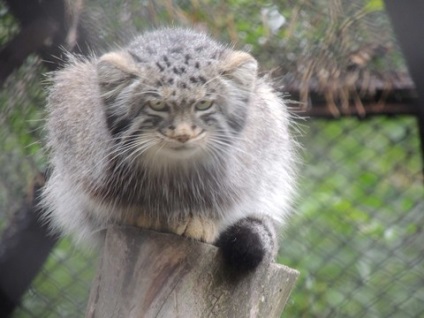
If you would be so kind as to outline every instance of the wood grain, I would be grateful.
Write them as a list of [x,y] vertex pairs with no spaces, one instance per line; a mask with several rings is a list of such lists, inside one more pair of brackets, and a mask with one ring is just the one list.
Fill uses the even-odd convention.
[[121,317],[179,317],[183,318],[200,317],[238,317],[280,317],[298,275],[297,271],[281,265],[273,264],[262,264],[255,272],[241,274],[225,267],[218,249],[215,246],[184,238],[176,235],[166,234],[129,227],[113,227],[108,230],[102,258],[99,265],[97,277],[93,283],[86,317],[94,318]]

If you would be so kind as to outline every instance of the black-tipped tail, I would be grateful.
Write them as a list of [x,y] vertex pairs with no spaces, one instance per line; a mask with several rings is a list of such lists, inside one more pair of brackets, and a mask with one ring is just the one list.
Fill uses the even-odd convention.
[[217,241],[216,244],[221,250],[225,261],[230,267],[243,271],[249,271],[255,269],[267,255],[271,255],[275,242],[274,242],[272,229],[269,229],[265,223],[258,219],[252,218],[245,218],[232,225],[223,232],[222,232]]

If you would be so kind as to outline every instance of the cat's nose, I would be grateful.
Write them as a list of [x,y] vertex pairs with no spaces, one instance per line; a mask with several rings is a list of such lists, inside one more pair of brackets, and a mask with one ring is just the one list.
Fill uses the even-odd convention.
[[194,132],[190,124],[185,122],[181,122],[179,123],[170,125],[174,127],[173,131],[170,127],[169,129],[171,129],[170,137],[182,143],[186,143],[190,139],[194,137]]
[[182,143],[183,143],[187,142],[190,138],[190,135],[186,134],[181,134],[183,135],[178,135],[174,137],[177,140]]

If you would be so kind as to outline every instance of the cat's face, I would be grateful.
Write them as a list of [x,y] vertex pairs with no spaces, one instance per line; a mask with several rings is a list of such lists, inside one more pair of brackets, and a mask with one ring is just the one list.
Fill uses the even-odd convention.
[[[165,161],[198,160],[204,160],[218,156],[233,142],[237,133],[234,129],[234,121],[242,121],[247,107],[235,114],[231,114],[232,102],[228,98],[228,94],[217,94],[217,88],[223,84],[218,79],[201,85],[188,87],[183,91],[170,85],[152,86],[149,79],[135,78],[131,90],[126,91],[125,112],[126,127],[121,131],[120,136],[124,151],[128,152],[129,156],[137,156],[154,163],[161,163]],[[222,86],[221,91],[226,89]]]
[[184,100],[180,100],[162,97],[159,89],[157,94],[149,94],[132,104],[129,115],[132,119],[132,123],[122,135],[127,144],[133,144],[141,156],[143,148],[144,159],[151,159],[152,161],[201,159],[203,157],[213,156],[223,151],[225,147],[231,144],[231,132],[226,123],[226,113],[222,110],[223,104],[222,99],[215,96],[203,94],[203,98]]
[[[237,64],[242,74],[238,74],[234,69],[226,73],[220,67],[221,61],[205,62],[202,68],[199,62],[193,62],[192,69],[185,58],[174,59],[169,72],[163,72],[164,66],[154,61],[147,64],[138,64],[128,55],[120,54],[99,62],[98,72],[106,108],[107,123],[113,137],[120,148],[123,156],[131,162],[140,162],[152,164],[189,163],[198,160],[222,160],[230,147],[236,143],[245,123],[253,84],[246,80],[248,70]],[[184,72],[172,72],[173,68],[180,70],[184,68]],[[253,59],[254,63],[254,76],[256,76],[256,63]],[[121,63],[128,69],[123,71]],[[107,79],[107,83],[102,83],[102,79]],[[244,75],[241,80],[237,75]],[[242,56],[245,60],[251,58],[245,58],[247,54]]]

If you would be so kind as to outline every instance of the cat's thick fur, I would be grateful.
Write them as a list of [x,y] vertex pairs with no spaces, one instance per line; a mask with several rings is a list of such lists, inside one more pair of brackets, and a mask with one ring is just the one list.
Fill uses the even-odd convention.
[[147,33],[138,37],[126,47],[106,54],[98,58],[82,59],[73,56],[64,69],[54,74],[48,100],[47,137],[51,156],[52,174],[44,191],[44,204],[48,211],[46,215],[53,227],[73,236],[80,243],[94,243],[101,240],[102,230],[112,223],[127,224],[174,233],[208,242],[214,242],[221,247],[226,259],[235,266],[253,268],[267,255],[275,254],[277,243],[276,228],[289,216],[295,186],[296,162],[295,145],[289,131],[290,118],[286,105],[265,79],[258,77],[256,60],[247,53],[233,50],[210,39],[207,35],[189,30],[168,28]]

